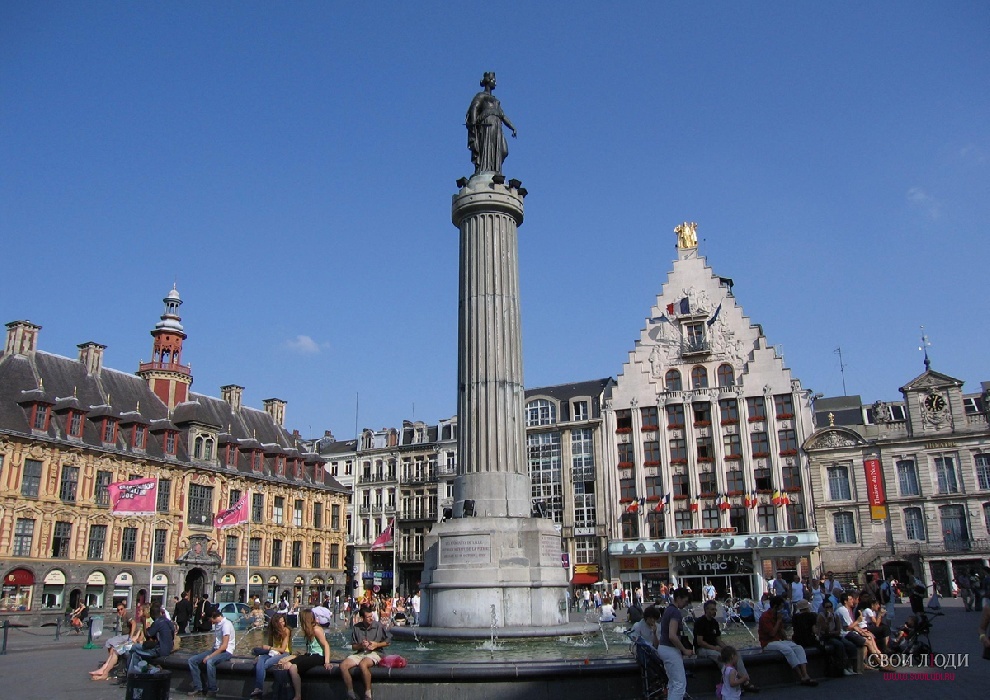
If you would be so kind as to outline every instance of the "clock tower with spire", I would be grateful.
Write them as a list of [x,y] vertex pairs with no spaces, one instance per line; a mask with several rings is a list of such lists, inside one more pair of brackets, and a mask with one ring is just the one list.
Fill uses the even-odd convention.
[[140,363],[137,375],[147,381],[151,389],[168,407],[171,412],[177,404],[187,401],[193,379],[190,366],[181,364],[182,343],[186,337],[178,311],[182,301],[175,285],[163,300],[165,308],[160,320],[151,332],[153,339],[152,362]]

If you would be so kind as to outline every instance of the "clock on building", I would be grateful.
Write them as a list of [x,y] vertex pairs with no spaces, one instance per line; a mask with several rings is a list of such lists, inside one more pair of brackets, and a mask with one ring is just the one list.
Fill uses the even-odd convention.
[[939,393],[930,393],[923,400],[924,405],[930,412],[935,413],[943,411],[946,407],[946,401]]

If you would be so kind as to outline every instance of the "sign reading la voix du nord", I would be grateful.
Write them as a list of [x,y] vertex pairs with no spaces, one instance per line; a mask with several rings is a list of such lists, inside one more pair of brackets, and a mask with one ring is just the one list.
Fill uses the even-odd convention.
[[683,553],[717,551],[783,549],[803,547],[812,548],[818,546],[819,540],[816,532],[799,532],[776,535],[751,535],[727,537],[701,538],[684,538],[657,540],[644,540],[636,542],[612,542],[609,546],[609,554],[616,556],[660,553]]

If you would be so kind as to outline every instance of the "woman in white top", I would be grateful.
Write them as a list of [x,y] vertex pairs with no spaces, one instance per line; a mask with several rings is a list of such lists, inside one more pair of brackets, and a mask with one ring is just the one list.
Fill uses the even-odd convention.
[[599,610],[600,616],[600,621],[604,623],[609,622],[615,622],[615,610],[613,601],[605,601]]
[[659,646],[659,641],[658,631],[657,627],[661,614],[658,608],[650,605],[643,613],[643,619],[633,625],[630,635],[634,642],[641,639],[655,649]]

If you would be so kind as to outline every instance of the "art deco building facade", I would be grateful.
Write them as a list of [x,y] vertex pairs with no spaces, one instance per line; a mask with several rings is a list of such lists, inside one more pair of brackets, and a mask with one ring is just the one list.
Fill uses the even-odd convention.
[[678,581],[700,591],[703,579],[709,577],[721,594],[748,595],[758,594],[778,571],[789,579],[796,575],[807,576],[815,568],[818,539],[811,510],[807,459],[798,449],[812,429],[810,397],[763,334],[762,327],[749,321],[735,297],[732,280],[717,276],[699,254],[693,223],[678,227],[678,257],[618,378],[605,414],[608,440],[609,540],[611,579],[642,587],[651,598],[662,581]]
[[[103,346],[93,343],[80,344],[78,360],[38,350],[39,326],[23,321],[8,323],[5,348],[0,360],[0,572],[3,582],[0,615],[33,621],[54,616],[83,598],[93,610],[108,609],[121,599],[130,605],[151,597],[169,600],[184,590],[209,593],[221,602],[246,599],[250,569],[250,595],[274,599],[284,596],[308,603],[341,583],[348,494],[324,471],[322,458],[304,449],[297,435],[283,428],[285,401],[269,398],[263,411],[241,405],[242,387],[223,386],[220,399],[191,391],[192,373],[181,357],[186,336],[177,313],[181,300],[174,288],[165,299],[165,312],[153,330],[152,361],[140,364],[136,375],[103,367]],[[109,484],[139,477],[158,478],[157,512],[153,515],[118,517],[110,511]],[[213,527],[214,515],[246,495],[250,498],[250,523],[219,531]]]
[[926,367],[925,372],[900,388],[902,400],[862,405],[858,396],[819,399],[815,405],[816,432],[803,445],[810,457],[811,484],[822,545],[823,565],[850,579],[862,571],[882,571],[904,581],[909,567],[928,584],[935,582],[943,593],[948,592],[950,579],[967,570],[986,564],[990,553],[990,430],[987,411],[990,383],[985,382],[980,393],[963,393],[963,382]]

